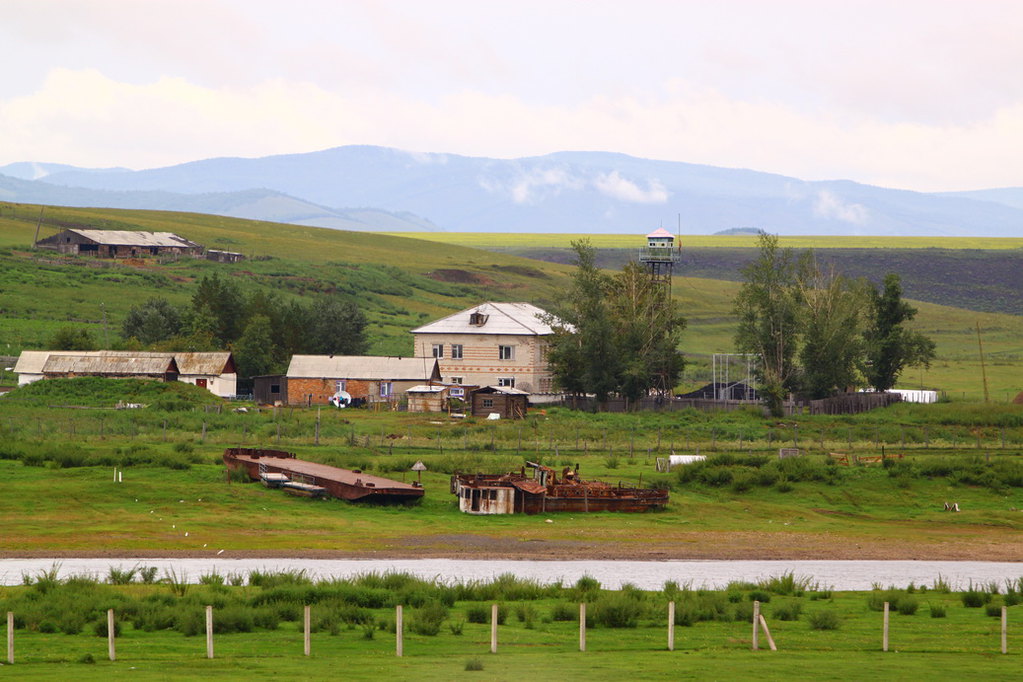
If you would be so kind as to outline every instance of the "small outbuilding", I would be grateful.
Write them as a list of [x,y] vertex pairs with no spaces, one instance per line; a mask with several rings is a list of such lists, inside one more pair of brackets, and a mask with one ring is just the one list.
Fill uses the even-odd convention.
[[291,405],[324,405],[329,403],[331,397],[344,390],[352,399],[373,403],[393,403],[400,399],[408,389],[418,385],[440,383],[440,374],[436,358],[428,357],[336,356],[321,355],[293,355],[287,374],[286,402]]
[[492,414],[497,414],[504,419],[520,419],[526,416],[528,405],[528,393],[514,388],[494,386],[487,386],[472,391],[470,395],[470,414],[475,417],[487,417]]

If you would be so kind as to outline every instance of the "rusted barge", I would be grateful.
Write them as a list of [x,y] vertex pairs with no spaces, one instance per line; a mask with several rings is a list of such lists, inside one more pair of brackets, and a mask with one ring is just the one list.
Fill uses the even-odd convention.
[[564,468],[559,477],[553,469],[527,461],[527,465],[532,471],[532,475],[527,474],[525,466],[518,472],[503,474],[455,474],[451,479],[451,492],[458,497],[460,511],[476,515],[521,513],[530,514],[567,511],[578,512],[613,511],[624,512],[640,512],[663,507],[668,504],[668,490],[621,487],[598,481],[586,481],[579,478],[577,469]]
[[297,459],[294,453],[269,449],[229,448],[224,451],[223,458],[227,467],[236,470],[244,470],[251,480],[260,480],[267,484],[269,479],[279,477],[267,475],[282,474],[290,481],[300,485],[289,486],[284,482],[283,487],[295,488],[291,494],[302,494],[298,491],[313,492],[310,487],[322,487],[328,496],[353,501],[362,501],[382,503],[413,503],[424,497],[424,490],[418,482],[406,483],[364,473],[358,470],[350,470],[309,461]]

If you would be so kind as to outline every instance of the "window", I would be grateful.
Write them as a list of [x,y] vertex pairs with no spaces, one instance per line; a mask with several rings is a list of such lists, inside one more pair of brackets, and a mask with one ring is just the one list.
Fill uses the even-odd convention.
[[451,344],[451,359],[463,359],[463,344]]
[[482,407],[487,408],[492,408],[494,403],[493,399],[482,399]]
[[470,314],[469,320],[469,324],[475,326],[482,326],[486,323],[488,316],[479,312],[474,312]]
[[347,391],[346,384],[346,380],[337,380],[335,383],[336,392]]
[[450,378],[450,383],[459,385],[463,384],[463,377],[457,376],[459,377],[453,376],[451,377]]
[[392,395],[392,382],[385,382],[381,381],[379,385],[380,390],[379,392],[381,397],[388,397]]
[[433,344],[433,358],[444,358],[444,344]]
[[460,398],[464,397],[465,392],[465,388],[456,388],[454,387],[450,389],[450,394],[452,397],[456,397]]
[[508,345],[499,345],[499,360],[514,360],[514,351],[515,347]]
[[498,386],[503,387],[515,387],[515,377],[498,377]]
[[280,394],[280,384],[271,384],[270,387],[270,393],[273,394]]

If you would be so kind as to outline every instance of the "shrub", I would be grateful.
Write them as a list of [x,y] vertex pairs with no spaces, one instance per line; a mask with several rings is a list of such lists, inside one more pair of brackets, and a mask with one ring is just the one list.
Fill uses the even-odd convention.
[[633,628],[637,626],[640,618],[644,612],[644,608],[641,602],[630,596],[619,592],[602,595],[593,605],[593,620],[602,626],[612,628]]
[[979,591],[972,588],[961,594],[961,600],[964,606],[968,608],[979,608],[990,601],[991,596],[988,593]]
[[896,605],[896,609],[900,615],[914,615],[918,609],[919,604],[917,598],[907,595],[906,595],[899,598]]
[[944,605],[932,604],[929,608],[930,618],[946,618],[946,608]]
[[574,604],[562,602],[554,605],[552,608],[551,618],[555,621],[574,621],[578,620],[578,606]]
[[770,602],[771,597],[770,593],[763,590],[753,590],[747,594],[749,602],[755,601],[759,601],[763,603]]
[[795,621],[799,619],[802,610],[802,606],[801,602],[792,601],[775,605],[772,611],[773,618],[782,621]]
[[484,671],[484,665],[481,659],[477,658],[473,658],[466,661],[465,666],[465,671]]
[[1002,605],[995,603],[988,603],[985,608],[986,615],[990,617],[1000,617],[1001,615]]
[[410,619],[409,628],[411,632],[426,636],[435,636],[439,633],[441,625],[448,615],[448,608],[438,601],[434,601],[428,603],[414,611]]
[[[93,628],[94,634],[99,637],[108,637],[108,625],[107,620],[105,617],[94,623]],[[115,620],[114,625],[114,636],[117,637],[121,635],[121,624],[119,620]]]
[[466,611],[466,617],[468,622],[473,623],[486,624],[489,620],[490,610],[486,605],[479,604],[475,605],[470,605]]
[[465,621],[453,621],[448,624],[450,632],[454,635],[459,636],[463,634],[463,632]]
[[818,630],[835,630],[839,628],[840,620],[837,612],[830,610],[823,610],[811,613],[808,618],[811,629]]

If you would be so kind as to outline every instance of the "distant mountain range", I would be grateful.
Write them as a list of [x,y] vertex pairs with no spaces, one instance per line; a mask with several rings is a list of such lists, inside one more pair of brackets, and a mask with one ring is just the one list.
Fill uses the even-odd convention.
[[707,234],[739,228],[756,228],[779,234],[968,236],[1023,237],[1023,187],[933,194],[881,188],[848,181],[809,181],[756,171],[644,159],[607,152],[566,152],[509,160],[411,152],[373,146],[347,146],[316,152],[255,158],[218,158],[147,170],[85,169],[65,165],[23,162],[0,167],[0,200],[45,204],[192,211],[263,220],[355,230],[612,233],[644,231],[658,226],[688,234]]

